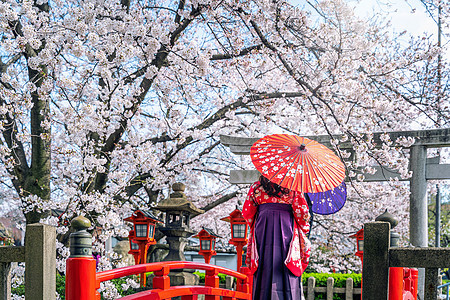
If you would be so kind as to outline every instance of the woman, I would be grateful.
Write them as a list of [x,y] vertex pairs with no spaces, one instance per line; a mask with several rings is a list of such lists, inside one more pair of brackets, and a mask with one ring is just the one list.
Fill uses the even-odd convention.
[[309,211],[307,203],[302,193],[293,192],[269,181],[266,177],[261,176],[259,181],[255,182],[251,187],[244,205],[243,214],[251,229],[247,252],[247,258],[246,262],[253,274],[253,300],[258,299],[268,300],[273,299],[283,300],[296,299],[303,299],[301,280],[301,275],[307,266],[310,254],[310,243],[306,236],[309,231]]

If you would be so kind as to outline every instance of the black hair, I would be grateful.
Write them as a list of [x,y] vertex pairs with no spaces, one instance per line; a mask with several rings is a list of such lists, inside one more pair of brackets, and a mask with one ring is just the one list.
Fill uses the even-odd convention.
[[289,194],[290,190],[286,188],[281,187],[281,186],[270,181],[268,179],[261,175],[259,181],[261,185],[265,191],[269,196],[273,196],[279,198],[284,195],[285,195]]

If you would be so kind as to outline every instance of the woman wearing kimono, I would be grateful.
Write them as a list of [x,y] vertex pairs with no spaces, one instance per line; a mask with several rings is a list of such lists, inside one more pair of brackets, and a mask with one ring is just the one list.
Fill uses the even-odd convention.
[[308,264],[310,253],[310,243],[306,236],[309,231],[309,209],[303,194],[291,191],[269,181],[266,177],[261,176],[259,181],[255,182],[250,189],[242,211],[243,215],[250,227],[250,237],[248,245],[246,261],[253,275],[253,299],[278,300],[303,299],[301,276]]

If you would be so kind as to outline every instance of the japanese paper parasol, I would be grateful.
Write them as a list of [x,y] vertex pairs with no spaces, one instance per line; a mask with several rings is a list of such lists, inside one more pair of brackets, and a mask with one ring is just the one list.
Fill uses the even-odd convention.
[[250,151],[250,155],[253,163],[258,171],[269,180],[285,188],[295,191],[305,193],[322,193],[331,191],[343,183],[345,176],[345,168],[343,162],[329,149],[316,141],[307,138],[294,135],[282,134],[274,134],[263,137],[253,144]]
[[333,189],[325,192],[311,193],[306,193],[307,199],[308,197],[311,203],[311,208],[313,212],[318,214],[325,215],[333,214],[340,210],[344,205],[346,201],[347,196],[347,192],[345,182],[342,182],[340,185]]

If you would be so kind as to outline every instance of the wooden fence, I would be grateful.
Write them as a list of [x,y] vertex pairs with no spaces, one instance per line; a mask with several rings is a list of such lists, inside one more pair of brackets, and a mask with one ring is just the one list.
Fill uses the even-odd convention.
[[361,292],[361,288],[354,288],[353,278],[347,278],[346,283],[346,287],[339,288],[334,286],[334,278],[330,277],[327,280],[327,287],[316,287],[316,279],[313,277],[309,277],[307,282],[307,286],[303,286],[303,290],[306,300],[314,300],[317,293],[325,293],[326,300],[332,300],[334,294],[344,294],[346,300],[353,300],[355,295],[359,295],[358,299],[360,299]]

